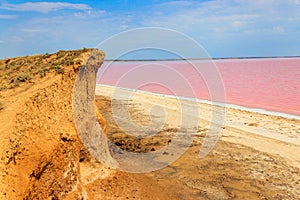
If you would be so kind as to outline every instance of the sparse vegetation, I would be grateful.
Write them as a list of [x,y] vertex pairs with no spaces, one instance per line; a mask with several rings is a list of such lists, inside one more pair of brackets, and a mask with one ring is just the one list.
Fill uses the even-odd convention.
[[81,61],[80,59],[81,54],[92,50],[85,48],[84,49],[78,50],[66,51],[62,50],[56,53],[52,54],[47,53],[43,55],[37,55],[21,57],[13,58],[8,58],[4,60],[0,60],[0,91],[3,91],[7,89],[19,87],[21,83],[27,83],[34,82],[36,78],[41,78],[45,77],[48,73],[61,74],[65,74],[65,68],[68,66],[80,65]]
[[56,74],[64,74],[64,67],[63,69],[60,65],[56,65],[55,68]]
[[46,74],[49,70],[46,68],[43,67],[38,70],[38,74],[40,75],[40,78],[42,78],[46,76]]
[[44,54],[42,58],[45,59],[49,58],[50,56],[51,58],[51,54],[45,53],[47,54]]
[[28,81],[32,79],[31,75],[28,73],[20,73],[16,78],[15,80],[19,82],[24,82]]
[[56,53],[56,59],[59,59],[64,57],[66,53],[66,52],[62,50]]

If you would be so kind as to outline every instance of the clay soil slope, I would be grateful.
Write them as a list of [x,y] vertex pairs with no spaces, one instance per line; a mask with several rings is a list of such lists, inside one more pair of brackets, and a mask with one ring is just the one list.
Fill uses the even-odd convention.
[[[1,85],[0,92],[0,138],[1,148],[0,155],[1,159],[0,170],[0,199],[100,199],[113,199],[117,198],[124,199],[129,196],[139,198],[143,196],[150,198],[152,193],[159,191],[158,196],[163,195],[162,189],[154,184],[146,189],[140,186],[146,182],[151,185],[148,177],[135,177],[105,167],[91,157],[85,149],[79,139],[76,131],[72,113],[72,91],[79,68],[85,61],[93,50],[89,49],[72,51],[62,51],[52,54],[38,55],[0,60],[0,81]],[[95,187],[90,189],[90,183],[94,183]],[[123,186],[129,182],[132,184],[127,187]],[[104,53],[99,51],[103,59]]]

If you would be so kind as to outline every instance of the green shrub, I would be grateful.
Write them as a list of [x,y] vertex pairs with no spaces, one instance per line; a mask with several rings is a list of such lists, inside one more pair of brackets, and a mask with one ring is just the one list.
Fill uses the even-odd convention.
[[30,74],[28,73],[20,73],[16,78],[16,82],[25,82],[31,79],[32,78]]
[[59,74],[64,74],[64,67],[63,69],[60,65],[56,65],[55,68],[56,73]]
[[45,77],[46,75],[46,73],[48,70],[44,68],[42,68],[38,70],[38,72],[41,78]]
[[8,62],[5,66],[5,69],[9,69],[11,66],[10,62],[9,64]]
[[56,53],[56,59],[59,59],[65,56],[66,52],[62,50],[60,50],[60,51]]
[[20,70],[21,66],[19,65],[14,65],[12,68],[13,70],[18,71]]
[[44,59],[51,57],[51,54],[47,53],[46,53],[41,57]]

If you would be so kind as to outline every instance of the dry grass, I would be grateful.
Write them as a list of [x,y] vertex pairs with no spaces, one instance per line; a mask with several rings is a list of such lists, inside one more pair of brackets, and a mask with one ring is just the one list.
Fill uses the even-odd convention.
[[59,74],[65,74],[65,68],[69,66],[80,65],[81,61],[78,59],[83,53],[93,50],[85,48],[80,50],[74,50],[66,51],[62,50],[52,54],[37,55],[21,57],[11,58],[0,60],[0,91],[2,91],[18,87],[23,83],[28,83],[35,82],[36,79],[42,78],[46,76],[50,73]]

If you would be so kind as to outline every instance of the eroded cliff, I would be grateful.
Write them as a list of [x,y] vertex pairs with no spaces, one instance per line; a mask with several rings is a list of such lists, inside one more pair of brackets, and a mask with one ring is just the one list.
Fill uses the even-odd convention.
[[[91,89],[93,89],[95,84],[96,72],[103,62],[104,56],[104,52],[94,49],[83,49],[85,50],[71,51],[67,52],[61,51],[55,54],[39,55],[35,56],[3,60],[1,63],[2,83],[1,100],[3,107],[1,110],[1,142],[2,146],[1,165],[1,199],[7,198],[8,199],[59,199],[66,198],[71,195],[72,199],[76,197],[81,200],[86,195],[81,186],[82,178],[80,174],[84,167],[80,168],[79,163],[91,159],[88,153],[83,146],[78,136],[75,126],[72,109],[72,101],[74,84],[78,73],[91,71],[85,79],[91,83]],[[83,97],[86,91],[79,91],[79,89],[86,90],[86,88],[81,87],[77,84],[76,92],[78,97],[82,92]],[[90,69],[88,65],[89,59],[96,60]],[[109,169],[102,168],[108,172],[109,174]],[[11,67],[15,69],[10,71]]]

